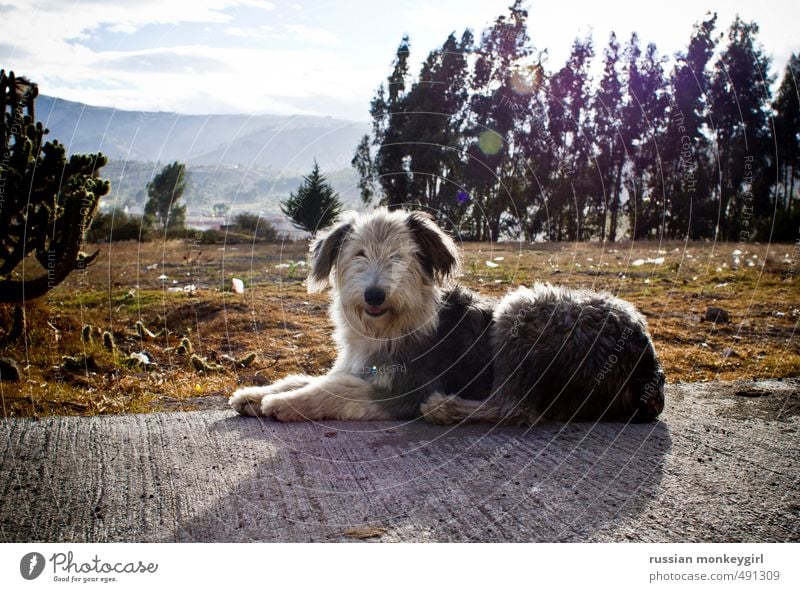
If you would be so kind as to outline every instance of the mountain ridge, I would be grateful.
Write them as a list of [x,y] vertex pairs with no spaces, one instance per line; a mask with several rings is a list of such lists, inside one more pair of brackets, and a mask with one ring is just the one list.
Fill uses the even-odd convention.
[[316,158],[323,169],[336,170],[348,168],[359,139],[369,131],[369,123],[309,115],[185,114],[163,111],[133,111],[84,104],[46,95],[39,95],[36,104],[36,118],[51,131],[46,139],[57,139],[65,145],[69,154],[102,152],[111,159],[153,162],[177,160],[192,165],[214,165],[257,167],[270,167],[286,173],[306,173]]

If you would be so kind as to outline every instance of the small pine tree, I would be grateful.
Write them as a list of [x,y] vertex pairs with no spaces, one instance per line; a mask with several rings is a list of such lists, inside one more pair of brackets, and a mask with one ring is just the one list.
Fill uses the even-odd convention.
[[186,205],[179,205],[178,203],[186,187],[185,170],[185,164],[176,161],[164,167],[159,174],[154,177],[147,187],[149,197],[144,209],[146,217],[158,223],[163,230],[172,229],[181,229],[185,227]]
[[289,197],[280,203],[281,211],[292,220],[295,227],[313,233],[330,226],[341,213],[343,208],[341,201],[322,173],[315,159],[311,173],[305,177],[296,193],[291,193]]

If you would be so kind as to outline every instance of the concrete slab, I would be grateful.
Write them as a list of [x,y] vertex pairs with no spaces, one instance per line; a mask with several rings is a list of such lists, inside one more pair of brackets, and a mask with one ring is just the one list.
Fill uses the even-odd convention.
[[800,540],[800,490],[798,486],[800,380],[670,386],[667,412],[654,424],[545,424],[528,430],[482,426],[440,427],[424,424],[359,423],[281,424],[236,416],[227,410],[81,418],[64,416],[0,422],[0,541],[131,542],[166,541],[795,541]]

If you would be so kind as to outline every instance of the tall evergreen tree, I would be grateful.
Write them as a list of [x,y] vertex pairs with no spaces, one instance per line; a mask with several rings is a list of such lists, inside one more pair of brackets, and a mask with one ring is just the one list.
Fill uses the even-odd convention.
[[376,176],[375,167],[372,156],[370,135],[365,134],[362,138],[357,147],[353,158],[350,163],[355,169],[359,177],[358,185],[361,199],[365,205],[370,204],[376,192]]
[[556,240],[579,240],[589,235],[583,224],[587,208],[589,164],[592,153],[592,144],[589,139],[588,128],[590,86],[591,82],[588,71],[594,52],[591,39],[575,39],[568,62],[550,79],[548,87],[548,129],[553,148],[556,152],[556,161],[551,171],[547,196],[550,219],[550,238]]
[[459,41],[452,33],[441,48],[431,52],[422,66],[418,81],[414,84],[406,96],[404,116],[400,122],[406,148],[405,157],[410,175],[408,200],[414,204],[439,213],[442,219],[458,217],[457,198],[459,178],[462,164],[461,146],[463,121],[466,114],[468,62],[468,55],[472,48],[472,33],[466,30]]
[[498,240],[505,216],[511,216],[525,200],[526,189],[523,182],[527,172],[523,147],[514,132],[523,126],[529,114],[527,109],[509,109],[508,105],[520,100],[526,96],[520,93],[515,76],[521,67],[534,66],[530,57],[533,51],[527,34],[527,11],[523,9],[521,0],[517,0],[509,9],[509,14],[498,17],[488,29],[484,31],[476,51],[477,57],[471,79],[472,92],[465,132],[468,141],[465,183],[469,194],[474,237],[480,239]]
[[592,198],[592,206],[600,240],[616,241],[618,217],[621,199],[622,176],[626,155],[621,133],[622,120],[623,90],[619,74],[620,46],[613,31],[604,52],[604,69],[598,90],[593,97],[591,107],[593,115],[593,134],[595,138],[597,171],[593,179]]
[[628,114],[636,112],[639,118],[639,129],[629,128],[628,133],[631,141],[629,155],[630,166],[628,179],[629,195],[628,208],[631,215],[631,234],[633,239],[647,236],[664,238],[667,216],[665,198],[664,175],[660,153],[666,121],[665,116],[668,104],[668,98],[662,62],[655,45],[650,42],[638,65],[629,69],[632,75],[629,79]]
[[667,197],[666,211],[668,215],[666,233],[673,238],[690,238],[695,239],[714,235],[715,211],[711,183],[711,166],[708,156],[710,147],[706,131],[707,105],[707,95],[710,85],[708,65],[713,54],[716,42],[713,34],[717,18],[717,14],[708,14],[705,20],[695,25],[687,50],[676,55],[676,62],[669,81],[670,94],[672,98],[668,112],[668,120],[661,151],[664,167],[665,190]]
[[373,143],[376,147],[376,154],[374,160],[374,169],[382,189],[382,203],[392,209],[400,208],[408,199],[408,187],[410,179],[407,163],[404,158],[406,149],[404,137],[402,133],[405,104],[406,87],[408,83],[408,63],[410,51],[410,42],[408,36],[404,36],[396,52],[392,73],[388,77],[386,87],[381,86],[372,101],[370,112],[373,118]]
[[797,223],[800,218],[800,205],[796,199],[796,183],[800,169],[800,57],[793,53],[787,65],[773,105],[775,116],[774,122],[778,173],[773,193],[778,211],[776,223],[777,238],[784,240],[796,240]]
[[643,76],[640,70],[641,50],[638,34],[633,32],[624,50],[624,64],[623,68],[625,83],[625,92],[622,116],[621,134],[626,158],[626,164],[623,174],[623,185],[627,197],[626,208],[629,219],[630,232],[633,236],[637,231],[636,227],[639,221],[637,216],[641,210],[642,186],[638,171],[635,166],[636,154],[636,146],[645,129],[644,115],[639,102],[639,97],[643,95],[644,83]]
[[320,170],[319,166],[315,160],[312,170],[309,175],[305,176],[296,193],[291,193],[289,197],[280,203],[280,209],[292,222],[298,228],[314,235],[320,230],[324,229],[331,225],[341,213],[343,208],[341,201]]
[[769,165],[769,142],[768,109],[770,102],[770,60],[756,39],[760,27],[754,22],[744,22],[737,15],[727,34],[728,42],[717,62],[711,89],[711,113],[714,129],[716,154],[720,169],[718,204],[718,236],[724,240],[736,240],[745,239],[753,235],[756,220],[771,217],[768,186],[765,182]]

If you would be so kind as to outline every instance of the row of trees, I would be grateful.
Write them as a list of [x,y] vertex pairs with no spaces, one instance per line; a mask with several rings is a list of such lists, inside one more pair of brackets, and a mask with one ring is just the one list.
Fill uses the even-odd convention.
[[363,202],[429,209],[466,238],[496,240],[502,235],[559,240],[616,240],[622,236],[735,240],[754,238],[794,239],[800,218],[796,187],[800,134],[797,78],[800,74],[800,60],[793,55],[774,100],[771,93],[770,60],[757,40],[758,26],[736,18],[724,36],[718,32],[716,14],[695,25],[687,49],[675,56],[671,66],[652,43],[643,48],[635,32],[623,43],[612,33],[602,53],[603,71],[599,80],[592,80],[591,67],[596,51],[591,38],[575,39],[567,63],[552,73],[544,69],[545,52],[536,50],[527,34],[527,12],[518,0],[507,14],[496,19],[477,41],[468,29],[459,39],[454,33],[424,61],[416,80],[409,74],[409,38],[402,39],[386,83],[381,85],[371,103],[372,133],[362,139],[353,158]]

